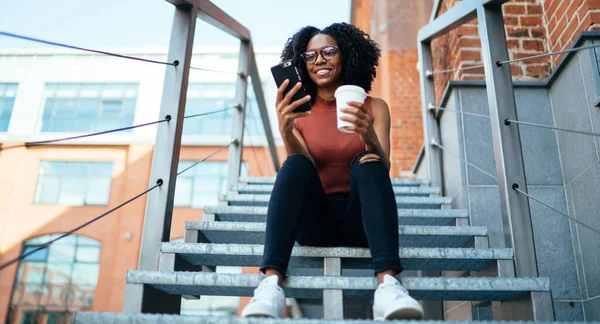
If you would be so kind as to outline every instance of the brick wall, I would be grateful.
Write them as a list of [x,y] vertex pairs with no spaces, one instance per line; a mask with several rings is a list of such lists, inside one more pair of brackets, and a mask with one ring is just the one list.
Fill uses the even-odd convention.
[[[600,30],[600,0],[511,0],[503,6],[509,55],[511,59],[515,59],[570,48],[581,32],[588,30]],[[480,49],[480,42],[477,30],[477,21],[476,19],[433,41],[434,65],[434,70],[442,70],[460,68],[481,64]],[[545,80],[561,60],[563,55],[541,58],[510,64],[514,80],[525,81]],[[439,100],[449,80],[480,80],[484,78],[483,69],[474,69],[435,76],[436,98]],[[455,5],[456,0],[443,0],[439,10],[438,15],[446,11]]]
[[[571,47],[573,42],[582,31],[600,30],[600,0],[542,0],[544,22],[548,25],[546,32],[548,36],[548,40],[549,46],[552,51],[557,51]],[[559,62],[562,56],[557,56],[552,59],[553,68]]]
[[[503,6],[504,19],[510,58],[515,59],[548,52],[549,46],[547,40],[547,34],[544,26],[543,6],[540,0],[511,0]],[[435,70],[443,70],[459,68],[465,68],[481,64],[481,45],[478,33],[477,18],[443,36],[439,37],[432,42],[432,48],[434,59],[433,65]],[[511,64],[512,74],[515,80],[541,80],[547,78],[551,70],[551,58],[541,58],[529,61]],[[475,69],[435,75],[436,97],[439,101],[449,80],[484,80],[484,74],[483,67]],[[443,0],[439,10],[438,15],[443,13],[455,5],[456,0]]]

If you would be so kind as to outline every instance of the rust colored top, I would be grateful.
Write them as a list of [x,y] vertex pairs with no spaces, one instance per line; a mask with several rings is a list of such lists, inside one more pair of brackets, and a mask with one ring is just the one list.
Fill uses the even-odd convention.
[[[350,169],[353,158],[358,154],[365,151],[365,145],[360,139],[359,135],[355,133],[343,133],[337,129],[336,100],[328,101],[318,97],[312,107],[311,114],[307,117],[296,119],[296,127],[303,137],[306,143],[308,150],[316,164],[317,169],[326,194],[337,193],[346,193],[350,191]],[[365,101],[365,106],[372,115],[371,101],[371,97],[367,97]]]

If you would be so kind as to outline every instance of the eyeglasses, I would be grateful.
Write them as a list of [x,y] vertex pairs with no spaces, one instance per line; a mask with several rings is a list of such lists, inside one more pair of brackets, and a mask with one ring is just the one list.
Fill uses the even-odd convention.
[[317,59],[318,57],[318,53],[320,52],[322,57],[326,60],[328,61],[332,59],[336,56],[338,50],[338,46],[325,46],[319,51],[311,50],[305,52],[301,54],[301,56],[306,63],[310,64],[314,63]]

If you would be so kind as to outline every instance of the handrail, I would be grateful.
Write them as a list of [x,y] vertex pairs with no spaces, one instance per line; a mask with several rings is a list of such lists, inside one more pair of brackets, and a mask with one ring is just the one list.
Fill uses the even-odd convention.
[[247,97],[248,76],[252,76],[254,87],[259,109],[272,154],[273,162],[277,171],[278,165],[275,143],[273,139],[259,73],[249,30],[208,0],[165,0],[175,6],[168,57],[172,61],[178,61],[178,65],[166,69],[160,113],[163,116],[172,116],[172,120],[167,127],[160,128],[157,132],[152,161],[151,182],[159,178],[164,180],[164,185],[161,189],[150,193],[147,200],[138,268],[142,270],[159,270],[161,242],[169,241],[173,214],[175,187],[182,135],[183,122],[193,44],[196,28],[196,20],[200,18],[240,40],[240,50],[237,70],[236,93],[236,109],[232,115],[232,135],[228,155],[228,189],[237,184],[241,168]]
[[178,7],[181,6],[192,6],[198,8],[198,18],[199,18],[229,34],[243,41],[248,41],[251,39],[249,30],[221,9],[208,0],[165,0],[168,2]]

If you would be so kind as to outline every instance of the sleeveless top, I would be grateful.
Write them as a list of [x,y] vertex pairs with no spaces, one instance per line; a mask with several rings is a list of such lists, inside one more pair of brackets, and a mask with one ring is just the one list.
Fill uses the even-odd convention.
[[[306,117],[296,119],[296,128],[302,135],[306,143],[309,152],[316,164],[317,170],[326,194],[339,193],[346,193],[350,191],[350,171],[351,163],[355,156],[365,151],[365,145],[360,139],[359,135],[355,133],[343,133],[337,129],[336,100],[328,101],[317,96],[317,98],[312,106],[311,114]],[[371,97],[367,97],[365,101],[365,106],[372,115],[371,101]]]

